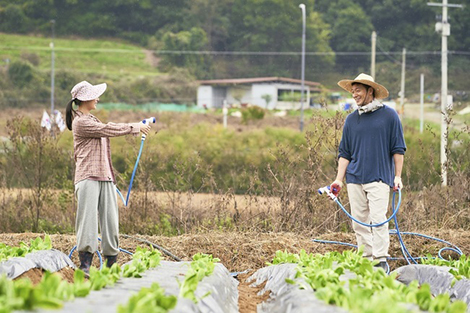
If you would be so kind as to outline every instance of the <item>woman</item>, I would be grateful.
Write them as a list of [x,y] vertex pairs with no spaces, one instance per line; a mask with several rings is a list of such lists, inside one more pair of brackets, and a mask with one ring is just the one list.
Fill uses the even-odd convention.
[[[101,248],[108,267],[117,262],[117,255],[119,251],[119,226],[117,198],[115,184],[115,178],[111,162],[110,145],[109,137],[114,137],[129,134],[138,135],[140,131],[147,136],[150,131],[150,125],[141,123],[112,123],[104,124],[89,112],[95,109],[100,97],[105,91],[107,87],[106,83],[96,85],[92,85],[86,81],[82,81],[71,89],[72,99],[67,105],[66,112],[66,122],[68,129],[73,131],[74,149],[74,158],[76,165],[74,182],[75,186],[75,194],[78,205],[76,219],[77,247],[80,261],[80,269],[88,274],[94,253],[98,250],[98,223],[100,227],[102,239]],[[72,106],[74,102],[79,108],[75,111]]]

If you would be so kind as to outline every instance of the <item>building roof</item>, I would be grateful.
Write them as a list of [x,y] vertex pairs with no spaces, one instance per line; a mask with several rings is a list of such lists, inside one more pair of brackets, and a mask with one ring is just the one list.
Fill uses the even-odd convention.
[[[288,78],[282,77],[257,77],[253,78],[249,78],[227,79],[203,80],[197,81],[202,85],[229,85],[248,84],[268,82],[283,82],[290,83],[301,84],[301,80],[297,79]],[[309,81],[303,81],[306,86],[314,87],[318,90],[320,90],[321,83]]]

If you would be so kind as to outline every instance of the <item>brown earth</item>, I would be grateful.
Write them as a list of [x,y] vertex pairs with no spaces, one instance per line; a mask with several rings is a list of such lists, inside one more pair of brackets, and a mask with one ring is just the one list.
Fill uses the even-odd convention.
[[[34,269],[29,270],[31,271],[26,272],[19,276],[14,280],[16,280],[24,278],[29,278],[34,285],[38,284],[41,280],[43,276],[44,273],[42,269],[36,268]],[[74,269],[69,267],[67,267],[62,269],[57,272],[56,273],[61,276],[62,279],[70,283],[74,283]]]
[[[134,253],[137,246],[148,247],[148,245],[136,239],[144,239],[169,251],[174,255],[184,260],[190,260],[193,255],[199,252],[209,254],[220,259],[230,272],[242,272],[246,270],[256,270],[265,266],[267,262],[271,262],[277,250],[281,250],[296,253],[303,249],[310,253],[325,253],[331,251],[337,251],[341,252],[350,248],[345,246],[315,243],[312,238],[351,243],[355,244],[354,233],[328,233],[315,235],[307,232],[303,235],[291,233],[265,233],[243,232],[206,232],[208,233],[188,234],[173,237],[157,236],[131,235],[130,238],[120,238],[120,248]],[[467,255],[470,250],[470,230],[426,230],[421,233],[448,241],[456,245]],[[411,236],[404,236],[405,243],[409,251],[415,256],[422,256],[428,253],[436,255],[443,244],[427,239]],[[13,246],[18,246],[21,241],[29,244],[30,240],[45,234],[23,233],[0,234],[0,242]],[[68,255],[75,244],[75,236],[55,234],[51,236],[53,248],[61,251]],[[396,236],[391,236],[391,242],[390,255],[394,257],[401,257],[400,247]],[[131,256],[125,253],[120,253],[118,263],[123,264],[131,260]],[[78,265],[78,257],[75,251],[72,256],[72,261]],[[174,259],[162,253],[162,258],[174,261]],[[398,267],[394,261],[390,261],[392,268]],[[98,258],[94,257],[94,264],[98,265]]]
[[[315,243],[312,238],[351,243],[355,243],[354,235],[350,233],[342,233],[312,234],[307,232],[303,235],[291,233],[253,233],[231,232],[208,232],[210,233],[187,234],[174,237],[133,235],[129,238],[120,238],[120,247],[133,253],[137,246],[148,246],[137,239],[144,239],[169,251],[173,255],[185,260],[190,260],[192,256],[198,252],[210,254],[220,259],[230,272],[242,272],[248,270],[248,273],[240,273],[237,277],[239,281],[239,302],[240,312],[248,313],[255,312],[257,304],[266,301],[269,297],[269,292],[258,296],[258,292],[265,288],[263,284],[255,287],[249,286],[254,282],[246,282],[247,278],[256,270],[263,267],[272,260],[277,250],[285,250],[289,252],[296,253],[303,249],[310,253],[325,253],[331,251],[343,251],[350,248],[345,246]],[[465,230],[428,230],[421,233],[448,241],[456,245],[467,255],[470,250],[470,231]],[[405,236],[405,242],[409,251],[415,256],[425,256],[428,252],[435,256],[444,245],[431,240],[412,236]],[[75,244],[75,235],[51,235],[53,248],[61,251],[68,255]],[[28,243],[32,239],[45,234],[22,233],[20,234],[0,234],[0,242],[13,246],[18,246],[21,241]],[[392,236],[390,254],[394,257],[400,257],[401,254],[396,236]],[[36,283],[42,278],[42,272],[36,269],[22,275],[29,278]],[[58,272],[68,281],[73,282],[73,270],[68,268]],[[121,265],[131,259],[130,255],[121,252],[118,261]],[[404,261],[389,261],[392,269],[404,264]],[[77,253],[73,253],[72,260],[78,265]],[[172,260],[172,258],[162,253],[163,259]],[[99,266],[96,256],[93,265]]]
[[238,299],[240,313],[257,313],[257,305],[268,300],[270,295],[269,290],[260,295],[257,293],[260,293],[266,285],[267,281],[264,282],[259,285],[255,286],[251,286],[254,282],[246,280],[255,272],[253,271],[249,271],[248,273],[240,274],[236,277],[239,281],[238,291],[239,293],[239,301]]

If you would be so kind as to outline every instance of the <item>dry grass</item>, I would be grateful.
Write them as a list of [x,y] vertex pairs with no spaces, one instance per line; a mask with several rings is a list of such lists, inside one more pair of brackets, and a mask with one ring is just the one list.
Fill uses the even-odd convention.
[[[339,114],[329,118],[315,115],[309,123],[309,131],[305,133],[305,140],[296,146],[280,145],[269,149],[269,162],[253,169],[247,165],[231,176],[244,181],[246,188],[242,194],[236,194],[233,189],[217,185],[214,179],[215,173],[210,162],[197,170],[202,172],[201,179],[210,193],[191,187],[192,169],[187,168],[188,163],[182,161],[162,174],[173,175],[173,182],[167,177],[159,176],[157,182],[150,180],[140,180],[140,175],[131,196],[129,207],[120,207],[121,232],[130,234],[165,235],[169,236],[215,231],[270,232],[289,232],[301,234],[307,230],[314,233],[351,232],[350,220],[332,202],[316,193],[317,188],[329,183],[335,172],[335,156],[341,135],[344,116]],[[468,168],[467,155],[463,154],[452,159],[453,170],[449,174],[450,181],[455,187],[444,188],[432,181],[436,176],[432,155],[424,161],[421,155],[432,152],[432,148],[427,149],[423,141],[419,146],[408,147],[416,152],[407,154],[405,189],[399,219],[402,230],[422,230],[432,228],[454,229],[467,228],[470,224],[470,193],[470,175],[468,170],[458,170]],[[61,177],[63,189],[57,190],[46,184],[42,190],[34,186],[30,189],[0,189],[0,232],[44,231],[51,233],[72,233],[74,228],[75,206],[72,186],[68,177]],[[218,115],[207,114],[191,115],[162,114],[160,127],[177,128],[179,124],[188,127],[201,121],[220,123]],[[110,112],[105,118],[116,121],[137,119],[142,113],[131,112],[117,116],[118,112]],[[242,125],[232,127],[245,127],[241,131],[256,127],[262,128],[267,124],[274,124],[273,120],[265,119],[258,124]],[[295,117],[277,120],[292,128],[298,124]],[[153,171],[153,163],[142,160],[140,166]],[[348,207],[347,193],[343,190],[341,197],[343,204]],[[427,162],[417,173],[411,165]],[[25,169],[19,168],[18,173],[25,177],[29,177]],[[5,186],[10,177],[3,177],[0,186]],[[168,188],[166,183],[171,183],[175,189]],[[119,185],[127,183],[121,178]],[[225,172],[222,167],[216,171]],[[176,115],[183,120],[175,120]],[[412,184],[411,178],[418,182]],[[11,109],[12,114],[18,111]]]
[[[277,250],[299,253],[302,248],[309,253],[318,253],[323,254],[330,251],[344,251],[352,248],[346,246],[321,244],[313,242],[312,238],[355,243],[355,236],[351,233],[326,232],[319,234],[307,231],[299,234],[289,232],[269,233],[228,231],[212,231],[170,237],[166,236],[149,236],[136,234],[128,238],[120,237],[120,247],[133,253],[136,248],[146,246],[134,238],[145,239],[168,250],[174,255],[184,260],[190,260],[195,253],[207,253],[219,258],[230,272],[241,272],[247,270],[256,270],[265,266],[267,262],[272,262]],[[421,232],[427,235],[443,239],[456,245],[466,254],[470,254],[470,230],[448,230],[428,229]],[[417,237],[405,236],[405,244],[413,256],[425,256],[428,252],[435,256],[443,245],[430,240]],[[68,255],[75,245],[76,239],[73,234],[65,235],[55,234],[51,236],[53,248],[61,251]],[[16,247],[21,241],[28,242],[32,239],[45,234],[29,233],[5,234],[0,234],[0,242]],[[392,236],[390,254],[394,257],[402,257],[397,236]],[[130,260],[130,256],[124,253],[120,253],[118,261],[121,265]],[[73,253],[72,259],[77,265],[78,261],[77,253]],[[392,268],[398,267],[399,262],[391,262]],[[162,254],[163,258],[174,261],[171,257]],[[98,265],[96,257],[94,265]]]

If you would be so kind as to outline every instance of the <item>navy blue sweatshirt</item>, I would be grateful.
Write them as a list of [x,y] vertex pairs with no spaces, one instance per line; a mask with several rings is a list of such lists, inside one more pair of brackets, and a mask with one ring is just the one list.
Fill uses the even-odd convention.
[[346,183],[363,184],[381,181],[393,187],[395,172],[393,154],[399,154],[404,155],[406,148],[403,132],[402,124],[395,110],[385,105],[375,111],[361,114],[356,110],[347,116],[343,130],[343,133],[339,148],[339,156],[350,161],[346,171]]

